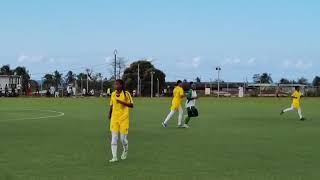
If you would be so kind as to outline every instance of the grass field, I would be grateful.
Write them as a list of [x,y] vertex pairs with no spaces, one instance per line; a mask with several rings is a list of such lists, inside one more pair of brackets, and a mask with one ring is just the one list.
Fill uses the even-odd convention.
[[314,98],[307,98],[303,100],[303,109],[308,121],[300,122],[296,113],[291,113],[279,116],[280,109],[290,105],[290,99],[263,98],[231,99],[203,98],[199,100],[200,117],[191,121],[191,129],[176,129],[177,118],[171,120],[168,129],[163,129],[160,124],[168,112],[170,98],[158,99],[135,99],[135,107],[132,111],[131,126],[129,137],[129,155],[128,160],[114,164],[110,164],[106,161],[111,158],[110,145],[110,138],[106,119],[108,100],[100,98],[75,99],[18,98],[14,99],[0,98],[0,179],[11,180],[19,179],[24,180],[119,180],[126,179],[187,180],[198,179],[205,180],[209,179],[226,180],[320,180],[320,99]]

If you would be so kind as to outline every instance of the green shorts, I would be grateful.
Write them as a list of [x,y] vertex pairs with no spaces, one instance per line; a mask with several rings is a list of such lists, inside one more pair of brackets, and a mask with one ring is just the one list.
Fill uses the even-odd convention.
[[197,111],[196,107],[192,106],[193,107],[188,107],[187,109],[188,117],[198,117],[198,109]]

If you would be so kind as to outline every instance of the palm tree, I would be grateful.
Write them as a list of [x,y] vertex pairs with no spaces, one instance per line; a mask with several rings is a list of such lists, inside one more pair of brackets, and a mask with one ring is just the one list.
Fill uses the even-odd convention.
[[45,74],[44,78],[43,76],[44,82],[43,80],[43,85],[47,87],[47,88],[53,85],[54,85],[55,81],[54,83],[54,78],[52,74]]
[[55,87],[58,88],[59,84],[60,86],[62,82],[62,74],[60,73],[56,70],[55,72],[54,70],[53,78]]
[[273,81],[271,75],[272,74],[264,73],[263,74],[259,75],[261,74],[254,74],[253,79],[254,83],[258,83],[269,84],[273,83]]
[[22,91],[25,92],[27,91],[28,87],[28,83],[30,80],[30,75],[28,74],[29,72],[27,71],[25,67],[22,67],[18,66],[14,71],[15,74],[19,76],[21,76],[22,80],[21,82],[22,84]]
[[307,85],[308,84],[308,80],[306,78],[302,77],[300,78],[299,78],[297,82],[300,84]]
[[10,65],[3,65],[0,69],[0,75],[13,75],[13,71],[10,69]]
[[69,71],[66,75],[65,77],[67,85],[68,84],[74,83],[74,82],[76,79],[76,74],[75,74],[71,71]]

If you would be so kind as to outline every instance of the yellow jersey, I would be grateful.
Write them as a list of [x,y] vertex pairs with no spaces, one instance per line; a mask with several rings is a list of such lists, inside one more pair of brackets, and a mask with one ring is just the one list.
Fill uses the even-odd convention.
[[130,93],[126,91],[122,91],[118,96],[116,92],[114,92],[112,93],[110,103],[110,107],[112,104],[112,112],[111,121],[129,121],[129,107],[123,105],[117,102],[117,100],[123,101],[127,103],[133,103],[133,101],[132,97]]
[[299,107],[300,109],[300,101],[302,94],[300,91],[296,91],[296,89],[292,95],[293,99],[292,105],[293,107],[298,109]]
[[180,106],[181,108],[181,105],[182,99],[184,95],[184,91],[183,88],[179,87],[181,86],[176,86],[173,91],[173,98],[172,103],[171,110],[177,110]]

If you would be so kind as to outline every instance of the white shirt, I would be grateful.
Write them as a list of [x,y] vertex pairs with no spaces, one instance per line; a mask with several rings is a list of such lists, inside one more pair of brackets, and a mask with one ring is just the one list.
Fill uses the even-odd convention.
[[[192,107],[196,105],[196,99],[192,99],[194,100],[187,100],[185,105],[186,107],[187,108]],[[197,94],[196,90],[190,90],[192,91],[191,94],[192,92],[191,98],[197,98]]]

